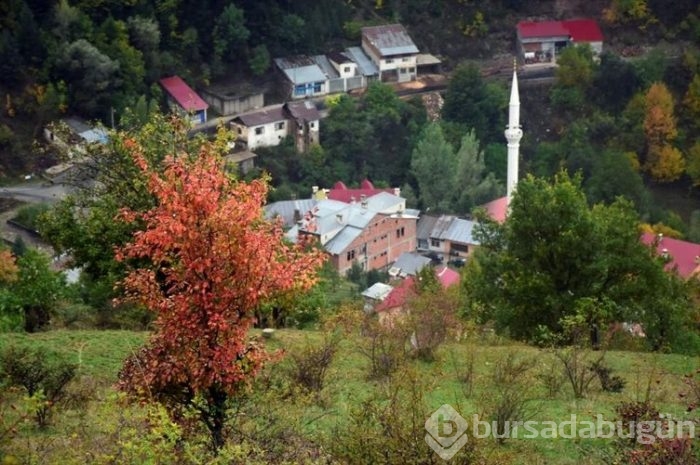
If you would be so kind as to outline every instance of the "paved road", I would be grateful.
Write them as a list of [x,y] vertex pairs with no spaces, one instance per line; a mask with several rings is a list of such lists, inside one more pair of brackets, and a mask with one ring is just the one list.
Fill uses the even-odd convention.
[[16,186],[6,187],[0,187],[0,196],[14,198],[21,201],[34,203],[41,202],[47,202],[51,203],[59,200],[67,194],[69,188],[61,184],[49,184],[37,181]]

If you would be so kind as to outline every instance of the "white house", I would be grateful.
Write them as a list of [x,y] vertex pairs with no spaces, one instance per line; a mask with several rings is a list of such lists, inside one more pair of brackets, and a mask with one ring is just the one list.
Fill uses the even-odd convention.
[[305,152],[313,144],[319,144],[320,124],[321,115],[313,102],[309,101],[301,101],[265,107],[257,111],[247,113],[236,116],[231,122],[231,126],[237,137],[236,141],[237,145],[243,145],[249,150],[253,150],[258,147],[265,146],[276,146],[288,135],[293,136],[298,152]]
[[379,73],[381,81],[390,81],[407,82],[417,79],[417,57],[419,51],[404,27],[399,24],[386,25],[362,28],[362,48],[379,69]]
[[284,58],[275,58],[274,61],[277,67],[285,77],[290,86],[290,94],[293,99],[298,99],[326,95],[328,92],[328,76],[317,62],[311,57],[301,55],[299,56]]
[[232,129],[236,135],[236,143],[241,142],[245,144],[248,150],[253,150],[258,147],[263,146],[274,146],[279,144],[282,139],[288,135],[289,123],[283,107],[283,105],[272,105],[256,111],[240,115],[234,118],[231,122]]

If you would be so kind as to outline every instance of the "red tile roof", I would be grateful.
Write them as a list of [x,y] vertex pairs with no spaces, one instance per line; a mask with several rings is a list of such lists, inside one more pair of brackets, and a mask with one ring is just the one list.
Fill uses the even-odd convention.
[[669,261],[666,266],[666,270],[675,270],[682,278],[688,278],[695,274],[700,264],[700,244],[685,241],[667,237],[662,237],[659,241],[657,235],[647,232],[642,235],[641,239],[644,244],[651,245],[658,240],[656,247],[657,253],[661,256],[668,253]]
[[484,208],[489,216],[495,221],[499,223],[504,223],[507,216],[508,207],[507,198],[505,196],[496,199],[481,206],[481,208]]
[[196,111],[205,110],[208,108],[208,104],[197,94],[178,76],[171,76],[173,77],[162,78],[159,82],[170,96],[186,111]]
[[[374,310],[380,312],[403,306],[406,302],[409,296],[415,293],[415,279],[412,275],[406,278],[388,294],[386,298]],[[434,269],[438,281],[442,284],[443,288],[447,288],[458,283],[460,279],[459,273],[443,265]]]
[[349,188],[341,181],[336,182],[333,187],[333,188],[328,191],[327,196],[328,199],[349,203],[353,201],[360,202],[361,198],[363,195],[367,198],[382,192],[386,192],[394,194],[394,188],[375,188],[369,179],[364,179],[361,183],[359,188]]
[[521,38],[539,38],[569,36],[573,42],[594,42],[603,41],[603,35],[598,25],[594,20],[588,19],[576,19],[578,20],[558,21],[526,22],[519,22],[517,26],[518,33]]

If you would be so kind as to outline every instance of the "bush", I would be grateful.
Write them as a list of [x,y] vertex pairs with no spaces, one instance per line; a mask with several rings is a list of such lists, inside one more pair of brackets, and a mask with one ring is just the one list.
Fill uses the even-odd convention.
[[612,368],[608,367],[601,359],[592,365],[591,369],[598,377],[600,381],[602,389],[607,392],[620,392],[624,389],[626,382],[620,377],[615,375],[611,375],[612,371]]
[[495,433],[499,445],[505,441],[510,433],[507,424],[527,420],[531,411],[530,406],[534,398],[531,387],[532,383],[529,375],[535,365],[535,359],[527,357],[521,357],[511,350],[503,356],[498,358],[494,364],[491,374],[491,386],[484,403],[487,409],[487,414],[496,425]]
[[52,411],[52,407],[63,399],[69,382],[75,377],[76,365],[67,362],[54,353],[50,352],[44,348],[9,346],[0,353],[0,378],[6,379],[7,385],[21,387],[27,392],[28,396],[36,401],[35,418],[38,427],[44,427],[48,425]]
[[48,204],[42,203],[36,203],[23,206],[18,210],[16,215],[12,220],[26,228],[35,232],[39,230],[39,220],[40,216],[47,212],[50,208]]
[[311,392],[317,392],[322,390],[325,377],[327,370],[332,362],[337,351],[339,339],[336,334],[327,335],[321,346],[316,347],[308,346],[298,352],[289,355],[293,363],[293,378],[296,383]]

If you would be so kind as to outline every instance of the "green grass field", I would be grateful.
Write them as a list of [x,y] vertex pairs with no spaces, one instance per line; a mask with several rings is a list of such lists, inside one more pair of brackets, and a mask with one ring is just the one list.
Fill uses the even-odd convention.
[[[651,395],[660,411],[682,418],[687,404],[678,395],[683,389],[683,375],[700,367],[699,358],[674,355],[611,351],[606,354],[607,364],[627,382],[622,393],[606,393],[595,384],[585,399],[574,399],[569,385],[564,383],[559,394],[550,397],[537,374],[559,369],[552,353],[531,347],[499,340],[473,342],[453,342],[440,347],[435,361],[430,363],[413,360],[408,363],[417,376],[427,407],[432,410],[443,404],[452,404],[466,419],[475,414],[483,414],[494,393],[491,376],[494,366],[509,353],[516,353],[518,357],[534,359],[534,365],[523,386],[530,390],[533,398],[528,409],[531,419],[561,421],[575,413],[579,419],[594,419],[597,413],[612,419],[617,404]],[[29,420],[20,424],[15,435],[5,447],[25,458],[19,463],[81,463],[75,456],[80,450],[101,447],[108,449],[120,441],[124,431],[138,431],[145,411],[141,406],[126,406],[117,396],[113,386],[123,359],[142,345],[148,333],[121,331],[75,331],[61,330],[35,334],[0,334],[0,348],[13,344],[27,344],[46,347],[60,353],[78,366],[81,379],[92,379],[91,401],[80,409],[67,407],[55,416],[53,425],[43,431],[37,430]],[[273,404],[265,406],[293,419],[309,440],[328,439],[331,431],[344,423],[361,402],[382,389],[382,383],[367,380],[368,359],[358,351],[359,338],[346,338],[340,343],[339,350],[328,372],[323,391],[315,398],[292,395],[283,401],[265,399]],[[513,439],[498,447],[493,440],[484,440],[482,450],[497,463],[529,463],[555,464],[602,463],[590,452],[599,447],[598,440],[554,439]],[[310,345],[319,345],[324,335],[317,331],[279,330],[267,344],[269,348],[292,353]],[[292,369],[291,359],[287,357],[262,375],[285,377]],[[473,391],[468,396],[461,378],[469,360],[473,360]],[[22,404],[19,395],[5,401]],[[0,413],[14,415],[6,405]]]

